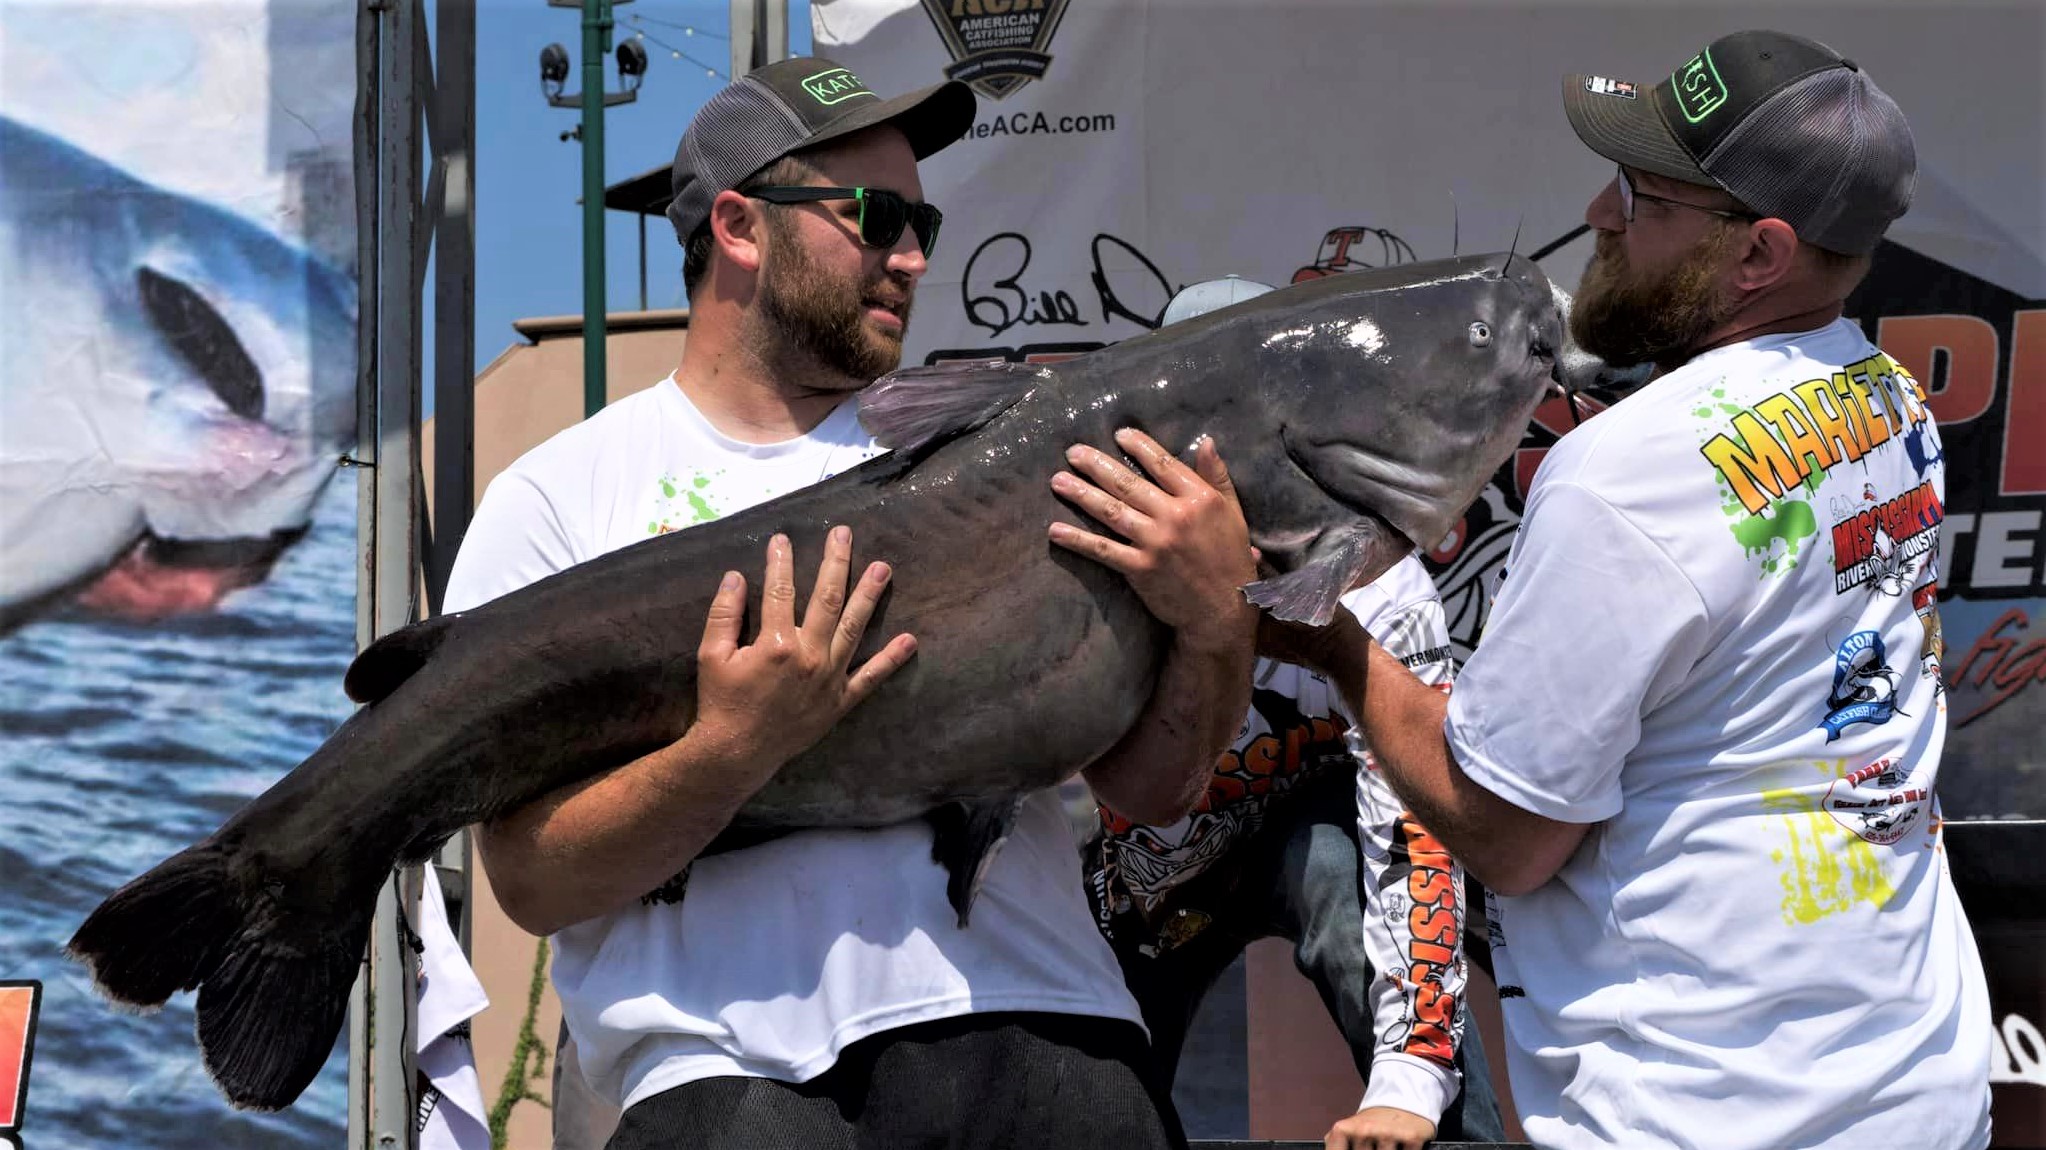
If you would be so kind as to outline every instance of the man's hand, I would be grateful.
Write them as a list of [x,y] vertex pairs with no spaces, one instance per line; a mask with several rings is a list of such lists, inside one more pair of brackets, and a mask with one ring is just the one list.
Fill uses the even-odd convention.
[[1335,1124],[1324,1139],[1325,1150],[1420,1150],[1436,1134],[1437,1124],[1411,1112],[1390,1107],[1379,1106],[1365,1109]]
[[1320,628],[1304,623],[1279,621],[1268,614],[1261,614],[1257,634],[1257,654],[1273,660],[1305,667],[1341,683],[1352,677],[1361,678],[1371,640],[1358,620],[1346,607],[1339,606],[1330,622]]
[[848,667],[891,576],[887,563],[870,563],[849,596],[846,590],[852,548],[850,528],[839,526],[830,531],[815,586],[800,627],[796,622],[792,546],[786,535],[775,535],[767,548],[759,634],[750,646],[739,645],[747,602],[746,581],[739,572],[727,572],[711,605],[698,654],[697,715],[686,739],[762,769],[763,777],[817,742],[842,717],[910,659],[917,647],[913,635],[899,635],[850,675]]
[[1150,480],[1090,446],[1069,447],[1066,458],[1077,473],[1062,471],[1052,477],[1052,490],[1128,541],[1121,542],[1062,523],[1052,523],[1049,536],[1056,545],[1093,559],[1123,574],[1148,608],[1161,621],[1174,629],[1180,642],[1197,653],[1232,650],[1250,641],[1258,614],[1239,590],[1255,578],[1247,528],[1227,471],[1210,439],[1202,438],[1191,469],[1146,434],[1126,428],[1116,433],[1117,444],[1140,461]]

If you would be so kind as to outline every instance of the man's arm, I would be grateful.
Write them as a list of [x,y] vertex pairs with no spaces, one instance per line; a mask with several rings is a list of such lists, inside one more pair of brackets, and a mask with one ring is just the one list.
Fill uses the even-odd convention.
[[1261,650],[1269,656],[1302,663],[1323,672],[1336,685],[1384,775],[1421,824],[1429,828],[1455,858],[1492,891],[1510,895],[1528,893],[1552,877],[1575,850],[1588,824],[1562,822],[1531,813],[1501,798],[1469,778],[1457,764],[1443,732],[1449,696],[1417,678],[1367,634],[1347,612],[1338,612],[1334,622],[1317,631],[1269,623],[1261,630]]
[[1554,876],[1594,826],[1623,808],[1626,759],[1642,738],[1643,718],[1682,689],[1719,632],[1698,588],[1657,540],[1596,492],[1576,481],[1537,479],[1508,561],[1509,570],[1486,623],[1483,639],[1447,700],[1419,682],[1380,648],[1308,640],[1341,666],[1328,672],[1358,706],[1358,722],[1396,791],[1474,875],[1499,894],[1526,894]]
[[697,716],[681,740],[621,767],[558,790],[480,827],[478,847],[496,896],[511,920],[532,933],[544,935],[627,904],[672,877],[726,827],[738,810],[781,766],[822,737],[834,723],[909,659],[916,648],[912,636],[899,636],[849,675],[850,662],[891,574],[885,564],[871,564],[847,596],[851,549],[850,529],[838,526],[831,533],[804,621],[796,624],[792,547],[785,536],[775,536],[767,550],[760,633],[751,646],[739,645],[747,598],[744,576],[728,571],[713,601],[698,654]]
[[1226,470],[1210,439],[1201,440],[1191,469],[1145,434],[1127,429],[1117,433],[1117,443],[1142,463],[1150,481],[1090,446],[1069,449],[1068,462],[1087,479],[1063,471],[1053,478],[1053,490],[1128,541],[1122,542],[1059,523],[1050,525],[1051,542],[1122,572],[1155,617],[1174,629],[1174,639],[1152,698],[1124,738],[1084,773],[1096,799],[1113,811],[1138,822],[1163,826],[1184,817],[1204,793],[1217,758],[1234,738],[1249,705],[1258,614],[1239,589],[1256,577],[1247,530]]
[[[1367,987],[1373,1026],[1374,1062],[1358,1111],[1334,1124],[1324,1144],[1339,1150],[1416,1150],[1429,1139],[1460,1087],[1455,1058],[1467,1031],[1463,869],[1393,791],[1367,742],[1353,734],[1349,746],[1357,761],[1357,810],[1365,929],[1359,941],[1369,968]],[[1403,561],[1366,591],[1344,600],[1369,635],[1436,691],[1450,691],[1455,669],[1446,622],[1436,589],[1416,558]]]

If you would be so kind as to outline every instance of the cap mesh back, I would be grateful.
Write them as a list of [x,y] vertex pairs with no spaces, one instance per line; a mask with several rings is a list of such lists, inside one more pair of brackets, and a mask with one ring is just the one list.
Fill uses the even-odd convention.
[[1890,223],[1908,208],[1915,183],[1915,151],[1910,132],[1897,106],[1860,71],[1836,67],[1799,80],[1756,107],[1700,161],[1704,170],[1751,209],[1790,222],[1804,242],[1856,256],[1873,250]]
[[675,194],[666,212],[683,244],[707,218],[711,203],[719,192],[732,188],[754,172],[786,154],[807,139],[807,129],[771,92],[743,77],[713,96],[700,110],[681,141],[674,172]]

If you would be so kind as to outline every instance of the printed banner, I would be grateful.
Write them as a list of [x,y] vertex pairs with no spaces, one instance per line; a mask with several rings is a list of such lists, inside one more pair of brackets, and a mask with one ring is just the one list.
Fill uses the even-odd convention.
[[333,481],[355,431],[356,307],[352,137],[357,3],[339,0],[9,2],[0,13],[0,587],[0,924],[0,980],[37,979],[48,989],[36,1018],[33,1080],[0,1043],[0,1093],[25,1085],[21,1140],[26,1146],[196,1150],[226,1146],[331,1147],[343,1139],[347,1075],[339,1054],[295,1107],[275,1116],[233,1111],[200,1065],[189,994],[146,1016],[102,1002],[61,948],[89,911],[121,884],[207,834],[316,747],[351,709],[338,684],[354,649],[354,484]]

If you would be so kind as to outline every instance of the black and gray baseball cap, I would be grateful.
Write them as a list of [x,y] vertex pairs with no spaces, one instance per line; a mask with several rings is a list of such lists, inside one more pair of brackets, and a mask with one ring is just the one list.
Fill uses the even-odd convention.
[[1592,151],[1623,164],[1674,179],[1722,188],[1752,210],[1789,223],[1804,242],[1847,255],[1871,253],[1892,221],[1906,212],[1915,188],[1915,145],[1902,111],[1854,62],[1811,39],[1772,31],[1742,31],[1720,38],[1653,87],[1594,75],[1568,74],[1563,85],[1564,108],[1575,133]]
[[719,192],[733,189],[751,175],[792,152],[887,123],[903,131],[919,161],[961,138],[972,125],[976,99],[964,83],[949,81],[890,99],[883,99],[850,70],[822,57],[795,57],[767,65],[732,82],[703,105],[680,140],[672,170],[672,198],[666,212],[683,244],[707,221],[711,203]]

